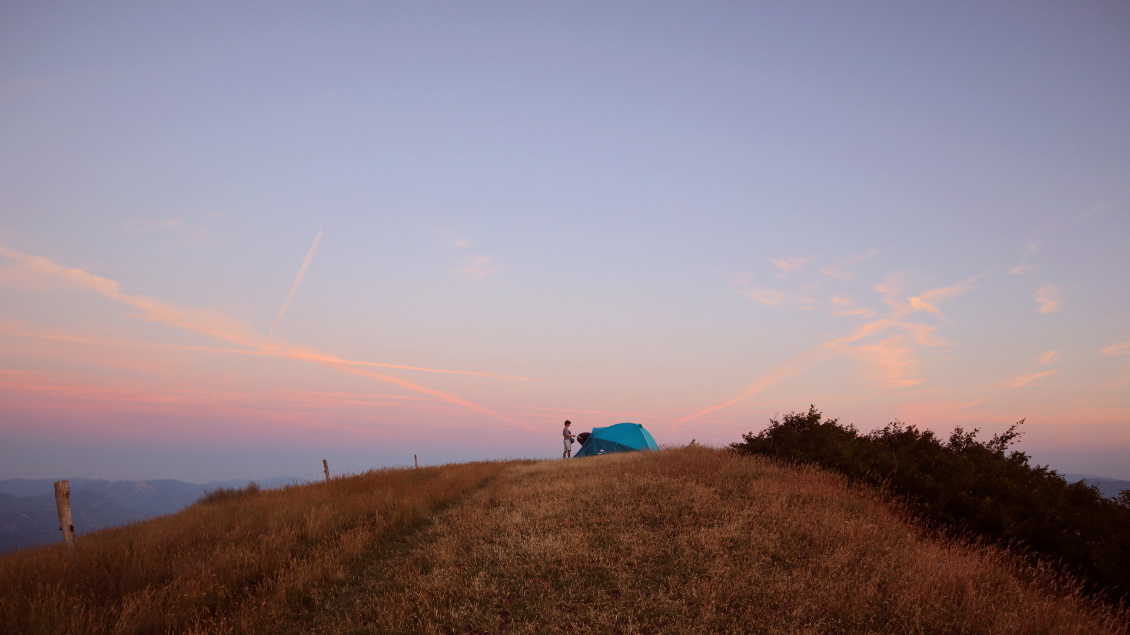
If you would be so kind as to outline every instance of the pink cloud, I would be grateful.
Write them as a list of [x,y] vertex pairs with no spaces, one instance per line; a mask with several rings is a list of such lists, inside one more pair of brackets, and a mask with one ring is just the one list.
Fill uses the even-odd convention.
[[853,300],[841,295],[837,295],[832,298],[830,302],[833,308],[833,316],[858,316],[867,318],[874,317],[878,313],[872,309],[856,306]]
[[[881,386],[888,389],[906,388],[922,382],[917,376],[918,364],[914,347],[905,344],[900,335],[890,336],[876,343],[859,343],[866,339],[891,329],[899,329],[910,335],[910,341],[917,346],[944,346],[950,344],[934,335],[937,327],[904,319],[920,310],[933,313],[937,310],[933,303],[966,293],[974,288],[981,274],[951,286],[935,288],[905,299],[898,297],[905,280],[902,275],[890,276],[874,288],[891,308],[889,315],[864,323],[846,335],[829,340],[774,368],[757,379],[739,395],[727,401],[707,407],[677,420],[672,426],[673,430],[690,421],[697,420],[715,411],[733,406],[758,394],[784,380],[801,373],[833,357],[840,356],[852,357],[869,365]],[[841,297],[832,304],[842,306],[851,301]]]
[[883,388],[891,389],[902,388],[920,384],[923,380],[915,376],[919,369],[919,363],[913,347],[906,345],[901,336],[893,336],[874,344],[853,346],[848,352],[870,367],[874,379],[878,381]]
[[261,441],[263,437],[317,438],[325,430],[361,434],[370,439],[379,434],[381,440],[412,435],[402,434],[403,426],[385,424],[400,421],[451,419],[450,405],[417,395],[399,395],[283,389],[242,390],[174,385],[154,381],[107,377],[102,373],[0,370],[0,407],[7,415],[0,428],[9,432],[25,425],[19,421],[35,421],[34,429],[40,431],[60,426],[79,433],[95,429],[100,437],[144,436],[153,432],[153,421],[161,421],[160,437],[209,438],[221,432],[224,439],[240,434]]
[[[57,287],[67,287],[97,292],[108,299],[139,309],[144,319],[211,336],[261,353],[318,363],[350,373],[393,384],[408,390],[433,397],[509,423],[516,423],[480,405],[453,394],[389,375],[376,373],[359,368],[363,364],[282,343],[266,344],[243,322],[209,310],[183,309],[171,304],[145,297],[125,294],[117,282],[77,269],[63,267],[46,258],[24,254],[0,245],[0,255],[14,261],[14,265],[0,268],[0,284],[32,290]],[[415,370],[429,370],[415,366]]]
[[779,307],[783,305],[787,297],[784,293],[767,289],[759,288],[753,288],[742,292],[742,294],[766,306]]
[[481,281],[494,276],[501,272],[502,268],[494,265],[492,257],[484,255],[473,255],[463,260],[459,267],[454,270],[456,274],[466,279],[477,281]]
[[1100,351],[1100,354],[1106,356],[1117,356],[1130,354],[1130,340],[1111,345],[1104,348]]
[[1037,291],[1034,299],[1041,305],[1038,310],[1042,314],[1048,314],[1058,311],[1061,303],[1059,299],[1060,288],[1054,284],[1046,284]]
[[1059,371],[1052,370],[1022,375],[1014,378],[1003,383],[1001,387],[1007,389],[1024,387],[1039,379],[1056,374]]
[[453,227],[447,227],[442,230],[445,242],[450,246],[458,248],[468,248],[472,245],[471,239],[461,236],[457,229]]
[[845,281],[849,281],[854,278],[854,274],[844,268],[866,261],[877,254],[879,250],[873,249],[868,252],[860,255],[854,256],[842,262],[821,269],[821,273],[830,277]]
[[782,277],[787,274],[800,269],[809,262],[813,260],[813,257],[804,257],[806,258],[774,259],[769,261],[781,271],[778,277]]
[[910,307],[916,310],[928,312],[945,321],[953,325],[953,322],[944,316],[938,308],[917,297],[910,297],[908,300]]

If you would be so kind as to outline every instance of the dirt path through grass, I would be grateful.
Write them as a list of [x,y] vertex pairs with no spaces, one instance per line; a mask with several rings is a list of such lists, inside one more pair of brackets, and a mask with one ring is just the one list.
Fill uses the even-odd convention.
[[445,501],[386,535],[384,540],[373,544],[371,548],[355,557],[337,585],[320,589],[317,605],[310,610],[275,614],[269,623],[260,624],[264,632],[294,634],[317,632],[334,627],[349,619],[349,615],[366,604],[373,585],[389,585],[405,572],[411,554],[426,547],[436,536],[436,527],[463,506],[473,505],[481,493],[528,462],[514,462],[485,478],[475,487]]
[[812,470],[784,467],[711,449],[691,448],[644,454],[619,455],[509,467],[489,485],[447,509],[400,551],[373,563],[336,590],[321,612],[289,625],[316,633],[476,633],[515,632],[698,633],[702,632],[1075,633],[1126,632],[1113,617],[1045,578],[1037,584],[1002,553],[922,538],[872,492],[852,488],[842,479]]

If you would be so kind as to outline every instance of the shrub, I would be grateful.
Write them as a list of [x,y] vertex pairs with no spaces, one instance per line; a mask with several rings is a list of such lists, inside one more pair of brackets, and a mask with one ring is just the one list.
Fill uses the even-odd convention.
[[1124,491],[1116,501],[1103,497],[1097,488],[1080,483],[1070,484],[1054,470],[1030,463],[1026,453],[1007,450],[1020,436],[1023,419],[985,443],[977,440],[978,429],[967,432],[958,426],[944,443],[930,431],[896,421],[870,433],[861,435],[853,425],[841,425],[837,419],[826,419],[812,405],[807,412],[792,412],[779,419],[771,419],[769,427],[757,434],[746,433],[743,442],[730,445],[734,451],[774,456],[797,463],[814,463],[840,472],[852,478],[881,486],[905,500],[911,510],[928,520],[969,536],[1015,547],[1028,555],[1060,563],[1067,570],[1082,577],[1090,591],[1104,591],[1116,598],[1130,598],[1130,490]]
[[250,481],[247,486],[240,488],[235,487],[231,488],[220,487],[214,490],[206,492],[201,498],[197,500],[196,504],[213,504],[240,497],[258,494],[261,490],[260,486],[254,481]]

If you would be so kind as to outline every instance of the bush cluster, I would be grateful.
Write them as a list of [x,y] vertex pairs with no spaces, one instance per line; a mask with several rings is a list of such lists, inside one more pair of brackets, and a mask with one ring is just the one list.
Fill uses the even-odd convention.
[[250,481],[247,486],[241,488],[235,487],[231,488],[219,487],[217,489],[206,492],[201,498],[196,501],[196,504],[213,504],[240,497],[254,495],[260,493],[261,489],[259,485],[254,481]]
[[903,499],[911,510],[927,520],[969,536],[1019,549],[1024,554],[1057,563],[1082,579],[1089,590],[1102,592],[1112,599],[1130,599],[1130,490],[1123,491],[1116,501],[1103,496],[1096,487],[1069,482],[1047,466],[1030,465],[1026,453],[1007,450],[1021,434],[1022,420],[986,442],[976,440],[977,429],[967,432],[958,426],[945,442],[930,432],[897,421],[864,435],[851,424],[841,425],[837,419],[827,419],[812,405],[807,412],[794,412],[770,421],[769,427],[757,434],[745,433],[743,442],[730,445],[734,451],[772,456],[799,463],[813,463],[842,473],[854,479],[880,486]]

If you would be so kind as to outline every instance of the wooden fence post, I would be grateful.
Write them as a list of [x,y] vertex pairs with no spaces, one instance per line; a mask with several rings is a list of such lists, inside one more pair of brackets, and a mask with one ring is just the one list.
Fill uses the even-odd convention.
[[418,462],[417,455],[414,454],[414,460],[415,468],[418,469]]
[[330,480],[330,476],[328,466],[328,461],[325,459],[323,459],[324,468],[326,480],[327,482]]
[[55,494],[60,525],[63,536],[69,550],[72,551],[75,549],[75,537],[73,520],[70,502],[70,494],[69,481],[63,480],[54,483]]

